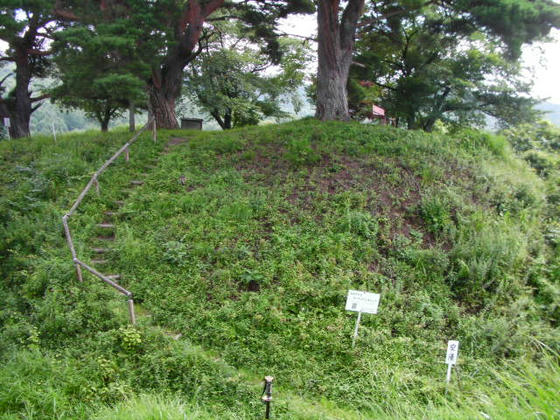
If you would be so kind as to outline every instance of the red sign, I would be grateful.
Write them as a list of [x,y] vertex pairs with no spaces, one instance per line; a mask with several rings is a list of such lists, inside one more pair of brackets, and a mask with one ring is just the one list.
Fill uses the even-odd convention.
[[382,108],[375,105],[373,105],[372,108],[372,112],[374,116],[385,116],[385,110]]

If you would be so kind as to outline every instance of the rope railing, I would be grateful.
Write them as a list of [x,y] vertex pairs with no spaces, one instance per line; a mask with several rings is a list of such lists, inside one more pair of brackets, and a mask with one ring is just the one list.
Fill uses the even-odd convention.
[[131,323],[135,325],[136,319],[134,309],[133,293],[121,286],[87,264],[79,259],[76,252],[68,222],[69,218],[73,215],[92,187],[93,185],[99,194],[99,177],[121,154],[125,153],[126,160],[129,161],[129,148],[140,136],[145,131],[151,126],[153,130],[153,141],[157,142],[157,133],[155,120],[151,117],[146,124],[111,157],[95,172],[70,209],[62,218],[63,225],[67,242],[72,255],[72,259],[76,269],[77,276],[79,281],[83,283],[83,277],[82,268],[89,272],[114,288],[128,298],[128,307]]

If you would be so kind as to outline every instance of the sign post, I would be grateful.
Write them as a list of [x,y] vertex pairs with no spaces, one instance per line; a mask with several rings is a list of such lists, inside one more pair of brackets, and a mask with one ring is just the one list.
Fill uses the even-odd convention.
[[451,372],[452,366],[456,364],[458,356],[459,341],[455,340],[449,340],[447,349],[446,362],[448,366],[447,370],[446,381],[446,387],[449,383],[451,378]]
[[53,135],[54,141],[56,144],[56,132],[54,122],[51,122],[51,124]]
[[355,343],[358,333],[362,313],[376,314],[377,312],[380,298],[380,294],[373,293],[353,290],[349,290],[347,297],[345,310],[358,312],[358,316],[356,322],[352,342],[352,348],[355,348]]
[[10,118],[6,117],[3,120],[3,124],[6,128],[8,133],[8,138],[11,138],[10,134],[10,130],[9,129],[11,125],[10,122]]

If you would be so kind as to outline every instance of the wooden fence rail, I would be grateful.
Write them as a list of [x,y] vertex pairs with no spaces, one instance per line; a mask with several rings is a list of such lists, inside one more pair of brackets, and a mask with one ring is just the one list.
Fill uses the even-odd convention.
[[63,225],[67,242],[72,255],[72,259],[76,269],[77,277],[81,283],[83,280],[82,268],[94,275],[117,290],[124,295],[128,297],[128,306],[131,324],[136,323],[134,308],[133,294],[129,291],[79,259],[78,259],[68,222],[69,218],[73,215],[90,190],[93,185],[99,194],[99,177],[121,154],[126,153],[126,157],[128,162],[129,148],[140,136],[145,131],[152,125],[154,143],[157,139],[157,133],[154,120],[152,117],[144,126],[111,157],[95,172],[70,209],[62,218]]

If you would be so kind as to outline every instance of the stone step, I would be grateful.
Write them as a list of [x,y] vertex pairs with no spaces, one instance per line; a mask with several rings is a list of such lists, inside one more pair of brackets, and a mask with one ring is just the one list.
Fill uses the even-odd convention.
[[91,262],[92,264],[97,265],[103,265],[108,263],[109,262],[108,260],[100,259],[92,259]]
[[118,214],[117,212],[111,211],[106,211],[105,210],[104,215],[111,217],[117,216]]
[[99,228],[113,229],[115,226],[114,224],[110,223],[100,223],[96,225]]
[[110,279],[110,280],[117,281],[121,279],[121,275],[117,274],[113,274],[105,276]]
[[110,249],[106,248],[101,248],[95,247],[91,249],[93,250],[92,251],[97,254],[102,254],[110,252]]
[[102,241],[114,241],[115,239],[115,237],[113,236],[97,236],[95,239]]
[[133,180],[129,183],[134,186],[139,186],[144,184],[144,181],[138,180]]

